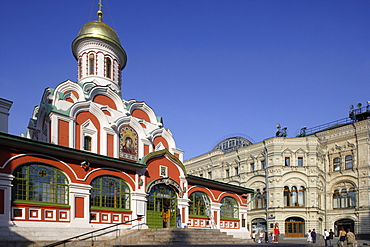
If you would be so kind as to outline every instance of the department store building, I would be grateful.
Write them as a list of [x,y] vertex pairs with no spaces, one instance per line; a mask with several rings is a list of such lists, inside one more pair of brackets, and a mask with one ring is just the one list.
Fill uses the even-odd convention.
[[287,237],[303,237],[309,229],[315,229],[320,235],[325,229],[333,229],[337,235],[341,228],[350,229],[360,237],[370,237],[370,147],[369,138],[370,132],[369,105],[362,108],[359,104],[359,108],[351,110],[349,117],[313,128],[302,128],[296,137],[287,137],[286,129],[278,125],[275,136],[253,144],[246,136],[231,136],[226,138],[219,143],[209,152],[185,161],[185,166],[189,174],[207,178],[252,189],[256,192],[249,197],[248,225],[249,231],[267,230],[271,233],[274,223],[279,223],[280,231]]

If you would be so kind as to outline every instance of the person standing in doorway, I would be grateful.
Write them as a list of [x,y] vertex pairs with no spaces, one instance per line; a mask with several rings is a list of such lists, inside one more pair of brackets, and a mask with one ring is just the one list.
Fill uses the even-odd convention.
[[256,234],[255,230],[253,230],[251,236],[251,237],[254,243],[255,241],[256,243]]
[[342,247],[344,246],[344,242],[346,238],[346,231],[345,233],[344,228],[341,228],[340,233],[339,231],[339,236],[340,246]]
[[275,223],[274,229],[273,230],[274,238],[274,242],[277,243],[278,243],[279,239],[280,232],[278,223]]
[[325,246],[327,246],[327,242],[329,239],[329,233],[326,228],[325,230],[324,228],[323,237],[325,242]]
[[265,235],[263,230],[262,229],[259,233],[259,239],[258,243],[264,243],[264,241]]
[[313,242],[312,241],[311,231],[310,229],[307,233],[307,241],[309,244]]
[[331,228],[329,231],[329,238],[330,246],[333,246],[333,243],[334,233]]
[[312,243],[316,243],[316,239],[317,235],[315,229],[313,229],[311,233],[312,241]]

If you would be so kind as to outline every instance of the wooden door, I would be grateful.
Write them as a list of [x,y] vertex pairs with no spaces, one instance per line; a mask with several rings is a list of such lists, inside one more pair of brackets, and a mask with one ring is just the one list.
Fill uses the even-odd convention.
[[285,223],[285,237],[296,238],[304,237],[304,223],[300,221],[296,221],[294,222],[290,221]]

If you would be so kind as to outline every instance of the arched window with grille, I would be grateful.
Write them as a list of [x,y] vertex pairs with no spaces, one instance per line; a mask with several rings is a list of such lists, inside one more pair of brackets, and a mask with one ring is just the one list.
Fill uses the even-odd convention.
[[232,197],[227,196],[227,197],[222,198],[221,203],[221,208],[220,217],[223,218],[235,219],[239,219],[239,206],[236,199]]
[[291,190],[291,206],[298,206],[298,202],[297,198],[298,200],[297,196],[298,197],[297,189],[294,185]]
[[343,208],[347,208],[348,202],[348,196],[347,191],[346,189],[342,189],[341,192],[341,207]]
[[353,168],[352,155],[347,155],[345,158],[345,169],[351,169]]
[[69,204],[68,197],[69,199],[69,194],[68,185],[69,183],[67,178],[62,171],[55,167],[39,163],[34,163],[21,166],[16,169],[13,174],[14,175],[12,195],[14,202],[38,203],[36,202],[59,204]]
[[130,190],[128,186],[124,180],[120,178],[112,176],[101,176],[94,179],[91,183],[92,188],[91,193],[91,207],[96,208],[110,208],[130,210]]
[[258,209],[263,208],[263,196],[260,189],[257,189],[257,191],[255,201],[255,207],[253,208]]
[[333,195],[333,207],[334,209],[343,208],[351,208],[356,207],[356,192],[355,188],[351,187],[348,191],[346,188],[339,189],[335,189]]
[[340,157],[337,157],[333,159],[333,171],[340,171],[341,169],[341,162]]
[[350,188],[348,194],[348,206],[351,208],[356,206],[356,193],[355,188]]
[[294,186],[291,188],[290,188],[287,186],[285,186],[284,189],[284,206],[287,207],[304,207],[304,196],[305,190],[303,186],[299,187],[299,191],[296,186]]
[[304,205],[304,193],[305,189],[302,185],[299,189],[298,194],[298,206],[303,207]]
[[334,189],[333,198],[333,208],[340,208],[340,194],[338,189],[336,189],[335,191]]
[[196,216],[207,216],[207,211],[206,204],[205,200],[208,200],[208,204],[210,201],[206,193],[202,192],[194,192],[190,195],[189,200],[190,198],[189,207],[189,215]]
[[285,186],[284,189],[284,206],[291,206],[290,203],[290,192],[289,187]]

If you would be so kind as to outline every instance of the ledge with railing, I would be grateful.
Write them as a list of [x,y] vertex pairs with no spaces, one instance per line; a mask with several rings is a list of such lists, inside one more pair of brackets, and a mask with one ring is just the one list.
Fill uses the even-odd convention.
[[91,245],[92,247],[94,244],[94,240],[97,236],[102,234],[102,231],[116,227],[116,229],[111,229],[116,232],[116,237],[119,237],[120,232],[118,228],[118,226],[126,224],[131,222],[138,221],[139,221],[143,218],[141,217],[137,217],[139,218],[135,219],[116,224],[106,227],[95,230],[82,234],[69,238],[50,244],[44,246],[47,247],[51,247],[58,246],[63,244],[64,245],[67,243],[75,241],[77,241],[82,238],[85,238],[82,240],[86,240],[90,238],[92,242]]

